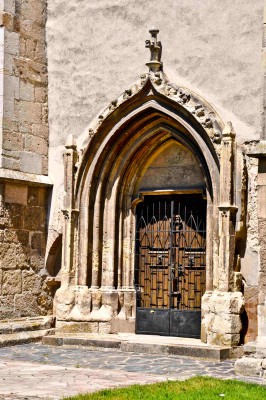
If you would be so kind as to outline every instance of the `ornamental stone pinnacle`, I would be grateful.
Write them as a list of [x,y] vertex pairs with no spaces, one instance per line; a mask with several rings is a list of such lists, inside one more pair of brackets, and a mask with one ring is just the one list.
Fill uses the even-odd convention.
[[152,27],[149,31],[151,35],[151,39],[145,41],[145,47],[150,49],[151,55],[150,61],[145,64],[149,67],[150,71],[155,73],[163,70],[163,64],[161,61],[162,49],[162,45],[160,41],[157,41],[157,34],[159,33],[159,29]]

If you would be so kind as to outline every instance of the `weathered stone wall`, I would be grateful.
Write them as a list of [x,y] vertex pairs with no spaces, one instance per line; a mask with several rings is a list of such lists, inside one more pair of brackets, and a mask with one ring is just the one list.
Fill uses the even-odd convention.
[[47,189],[25,184],[16,184],[7,182],[1,185],[0,224],[0,319],[28,316],[46,315],[52,312],[53,302],[53,291],[46,280],[46,273],[44,267],[44,260],[46,244],[47,220],[46,221],[47,209]]
[[[171,81],[185,86],[193,90],[209,101],[219,113],[224,122],[231,120],[236,132],[236,141],[240,143],[259,139],[261,128],[260,110],[262,106],[261,57],[263,10],[264,1],[244,2],[240,0],[223,2],[210,0],[202,2],[195,0],[166,1],[158,0],[101,0],[81,1],[48,0],[47,36],[47,48],[49,63],[49,124],[50,128],[49,169],[51,177],[55,184],[51,216],[50,227],[60,231],[60,220],[58,216],[63,190],[63,166],[62,155],[67,136],[71,133],[76,137],[79,147],[88,135],[87,126],[98,113],[122,92],[135,82],[142,73],[148,71],[145,64],[149,59],[149,51],[145,49],[144,40],[149,38],[148,29],[152,26],[157,26],[160,30],[158,39],[162,41],[164,70]],[[247,247],[245,255],[246,265],[252,265],[258,272],[258,254]],[[251,192],[249,199],[254,198]]]
[[0,146],[1,151],[0,160],[0,183],[1,187],[0,220],[0,318],[8,318],[43,315],[52,312],[53,300],[53,289],[47,284],[44,266],[47,230],[47,214],[48,210],[47,197],[48,193],[44,183],[49,181],[47,176],[48,172],[48,124],[47,91],[47,66],[45,28],[47,11],[46,6],[46,0],[1,0],[0,5]]
[[258,300],[259,306],[258,310],[259,328],[259,334],[260,340],[264,342],[264,346],[266,343],[266,204],[265,200],[266,196],[266,148],[264,151],[264,158],[259,160],[259,171],[258,188],[259,186],[258,195],[259,200],[258,215],[259,241],[260,247],[260,260],[259,283],[259,296]]
[[48,121],[47,98],[47,67],[45,33],[46,13],[46,0],[2,0],[0,36],[1,44],[0,48],[1,54],[0,60],[1,76],[1,92],[3,107],[0,112],[2,123],[1,147],[2,147],[1,167],[24,172],[38,174],[48,174]]
[[[246,157],[248,181],[247,184],[247,198],[246,237],[243,238],[244,242],[243,244],[245,248],[244,256],[241,260],[241,272],[244,278],[243,285],[245,301],[245,308],[246,316],[243,321],[244,325],[244,330],[246,333],[245,342],[256,339],[258,332],[258,318],[257,314],[258,298],[258,294],[259,290],[258,285],[258,279],[260,266],[259,257],[259,247],[258,224],[258,160],[254,158]],[[247,149],[249,149],[253,146],[247,145]]]
[[256,339],[258,334],[258,286],[252,286],[244,285],[245,310],[246,314],[244,314],[242,320],[244,326],[243,337],[245,334],[244,340],[246,343],[252,341]]

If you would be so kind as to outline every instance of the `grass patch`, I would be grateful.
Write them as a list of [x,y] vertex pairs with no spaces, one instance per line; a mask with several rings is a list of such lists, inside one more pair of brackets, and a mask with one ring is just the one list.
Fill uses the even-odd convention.
[[136,385],[118,389],[108,389],[90,394],[80,395],[72,397],[64,398],[64,400],[149,400],[213,400],[217,399],[232,400],[266,400],[266,388],[259,385],[246,383],[233,380],[224,380],[207,377],[196,377],[185,381],[171,381],[149,385]]

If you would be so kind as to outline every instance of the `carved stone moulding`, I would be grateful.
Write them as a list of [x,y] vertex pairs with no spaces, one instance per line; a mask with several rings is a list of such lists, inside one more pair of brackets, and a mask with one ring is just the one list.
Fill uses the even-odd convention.
[[[141,75],[140,79],[129,88],[122,93],[105,108],[100,113],[88,128],[88,133],[87,138],[84,142],[79,152],[79,166],[89,144],[89,143],[97,134],[100,127],[106,119],[111,120],[111,113],[117,113],[120,107],[128,101],[136,96],[140,97],[142,93],[144,98],[150,95],[157,94],[168,98],[186,109],[189,114],[193,115],[207,133],[218,155],[220,154],[220,146],[224,125],[219,116],[212,107],[212,106],[195,93],[184,87],[171,83],[164,72],[160,71],[155,73],[151,72]],[[146,89],[149,82],[151,86],[149,93],[147,94]]]
[[[65,210],[66,214],[63,245],[65,264],[62,269],[65,275],[65,285],[57,291],[57,320],[63,329],[68,329],[69,324],[84,323],[91,330],[110,332],[134,329],[135,311],[134,260],[135,206],[140,193],[138,182],[148,164],[162,148],[178,145],[183,147],[192,154],[199,169],[202,173],[202,180],[208,203],[207,212],[207,225],[213,227],[207,231],[207,291],[203,298],[203,335],[208,343],[233,346],[238,344],[241,328],[240,314],[243,308],[243,299],[240,292],[230,292],[231,287],[226,291],[214,283],[218,280],[220,266],[227,268],[231,261],[232,256],[225,265],[219,264],[219,208],[226,205],[231,211],[234,206],[232,195],[226,204],[220,204],[221,193],[226,193],[233,175],[231,157],[234,153],[233,131],[230,124],[226,127],[212,107],[202,98],[186,88],[171,83],[162,69],[160,44],[157,40],[157,29],[151,29],[152,39],[146,44],[151,50],[151,60],[147,64],[150,69],[149,73],[141,75],[139,81],[126,90],[106,107],[88,128],[87,138],[79,152],[77,160],[77,149],[71,141],[65,150],[70,154],[65,163],[67,200]],[[226,307],[223,314],[226,321],[226,329],[218,330],[220,319],[214,308],[218,301]],[[227,166],[230,179],[220,180],[220,162],[228,156]],[[230,148],[225,151],[225,140],[228,131],[232,137]],[[234,226],[224,224],[225,236],[230,228],[234,236]],[[224,244],[233,249],[234,240]]]

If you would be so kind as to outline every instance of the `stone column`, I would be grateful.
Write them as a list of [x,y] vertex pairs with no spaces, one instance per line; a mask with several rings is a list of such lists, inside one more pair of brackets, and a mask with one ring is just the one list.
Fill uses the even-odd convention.
[[219,214],[219,248],[218,287],[220,292],[228,292],[233,290],[234,282],[234,268],[235,246],[235,216],[237,209],[234,205],[234,169],[235,147],[235,134],[230,123],[225,128],[223,132],[222,140],[220,174],[220,193]]
[[202,311],[203,317],[202,324],[203,332],[202,339],[208,343],[214,345],[225,345],[234,346],[239,344],[240,340],[240,332],[242,328],[240,315],[244,307],[244,299],[242,293],[238,291],[234,284],[235,242],[235,218],[237,209],[234,204],[234,182],[235,134],[230,122],[225,127],[222,136],[220,166],[220,185],[219,218],[218,222],[219,226],[219,251],[218,270],[214,271],[214,278],[217,283],[217,287],[215,291],[206,292],[202,299]]
[[109,199],[105,199],[105,203],[103,223],[103,244],[102,269],[101,290],[106,291],[110,291],[114,290],[114,280],[115,258],[115,241],[116,211],[116,199],[117,185],[118,184],[114,183],[111,195]]
[[61,279],[61,287],[56,294],[56,307],[57,327],[62,326],[62,321],[66,322],[73,321],[87,321],[91,308],[91,296],[86,285],[86,277],[83,270],[82,276],[79,276],[76,253],[78,237],[78,222],[79,212],[75,206],[74,190],[75,186],[75,171],[78,154],[76,145],[72,135],[70,135],[65,146],[64,161],[65,170],[64,183],[65,193],[63,215],[64,213],[63,241]]
[[98,290],[100,285],[99,278],[99,254],[100,250],[99,247],[100,239],[99,241],[100,231],[100,192],[99,188],[98,190],[95,202],[93,220],[93,235],[92,256],[92,273],[91,286],[91,290]]
[[64,184],[65,193],[63,215],[64,213],[64,226],[63,245],[62,264],[61,277],[62,287],[66,287],[77,283],[74,261],[74,248],[76,236],[76,223],[78,212],[75,208],[74,195],[74,171],[77,160],[77,154],[76,145],[72,136],[69,136],[65,147],[64,160],[65,169]]
[[123,203],[120,210],[120,224],[121,230],[119,259],[121,268],[119,272],[120,276],[119,280],[120,286],[118,289],[120,310],[117,316],[111,320],[111,332],[135,332],[135,304],[136,300],[135,293],[135,289],[133,285],[134,261],[134,242],[132,236],[132,232],[135,232],[135,227],[133,223],[134,217],[129,211],[132,205],[131,198],[127,191],[124,195]]

